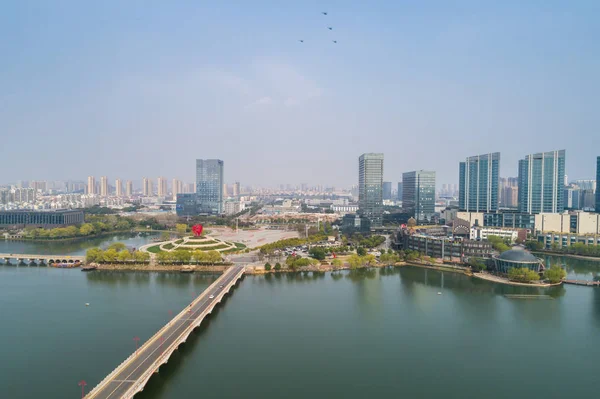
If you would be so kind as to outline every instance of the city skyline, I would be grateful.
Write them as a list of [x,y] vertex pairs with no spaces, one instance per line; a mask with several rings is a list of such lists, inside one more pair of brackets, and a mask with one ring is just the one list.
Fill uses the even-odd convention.
[[[250,185],[270,186],[288,181],[349,186],[355,182],[355,154],[384,151],[387,162],[384,181],[398,182],[403,171],[423,169],[436,170],[438,182],[459,182],[454,160],[442,155],[451,153],[461,160],[472,154],[502,152],[502,176],[516,176],[518,161],[524,154],[564,147],[571,155],[565,169],[572,178],[594,178],[595,149],[589,143],[599,122],[592,97],[598,86],[595,38],[600,32],[589,4],[552,4],[544,8],[522,3],[481,4],[469,1],[467,14],[444,2],[407,4],[386,1],[332,9],[329,16],[337,22],[338,44],[321,41],[322,32],[310,33],[321,10],[308,3],[291,4],[285,13],[261,1],[237,4],[163,4],[141,8],[136,3],[108,2],[75,6],[7,4],[0,18],[0,33],[6,40],[4,69],[0,75],[0,130],[6,133],[4,144],[10,149],[28,148],[28,162],[22,162],[22,152],[9,150],[4,161],[19,168],[0,169],[0,181],[82,179],[88,175],[126,178],[124,169],[132,176],[175,176],[184,181],[194,180],[186,161],[198,157],[215,157],[227,161],[229,176]],[[68,162],[56,162],[56,154],[82,155],[84,136],[87,150],[99,155],[110,154],[110,162],[95,161],[81,165],[86,174],[77,177]],[[306,142],[314,142],[308,157],[303,151],[284,151],[288,144],[284,137],[300,137]],[[407,142],[414,146],[421,137],[436,146],[415,151],[398,144]],[[161,140],[178,146],[177,158],[156,143]],[[198,154],[196,146],[209,142],[211,147]],[[214,45],[214,32],[222,32],[219,45]],[[323,163],[335,164],[336,168],[322,168]],[[77,34],[84,24],[87,35]],[[241,16],[260,15],[255,20]]]

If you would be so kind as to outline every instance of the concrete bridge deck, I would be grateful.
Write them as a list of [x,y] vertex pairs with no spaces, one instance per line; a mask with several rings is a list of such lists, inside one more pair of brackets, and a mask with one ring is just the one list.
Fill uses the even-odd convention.
[[67,255],[56,254],[52,255],[36,254],[18,254],[0,253],[0,259],[7,260],[14,259],[18,261],[24,260],[39,261],[47,261],[62,262],[76,262],[74,261],[85,262],[85,256]]
[[223,298],[242,276],[244,272],[244,266],[233,266],[228,269],[187,307],[182,311],[115,369],[101,382],[84,397],[88,399],[104,399],[131,398],[137,393],[143,390],[144,386],[153,374],[158,371],[159,367],[166,362],[181,343],[185,342],[192,331],[201,324],[203,320]]

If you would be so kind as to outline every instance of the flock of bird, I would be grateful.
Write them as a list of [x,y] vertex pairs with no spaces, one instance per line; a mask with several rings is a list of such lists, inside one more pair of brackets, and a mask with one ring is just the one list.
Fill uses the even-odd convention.
[[[328,25],[328,30],[332,31],[333,29],[333,27],[329,26]],[[323,15],[326,16],[329,14],[326,12],[322,12]],[[335,44],[337,44],[337,40],[333,40],[331,41]],[[302,39],[299,40],[300,43],[304,43],[304,40]]]

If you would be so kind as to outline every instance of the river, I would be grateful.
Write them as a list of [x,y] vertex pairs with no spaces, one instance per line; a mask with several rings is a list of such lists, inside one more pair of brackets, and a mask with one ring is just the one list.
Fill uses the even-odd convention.
[[[600,289],[575,286],[554,287],[547,289],[499,285],[452,273],[408,267],[318,274],[287,274],[245,277],[219,310],[206,321],[136,397],[141,399],[210,398],[358,398],[373,397],[438,398],[573,398],[594,396],[600,349]],[[77,382],[84,380],[92,387],[135,349],[134,337],[146,340],[169,318],[169,311],[177,312],[217,277],[213,275],[187,275],[170,273],[96,272],[38,267],[0,266],[0,311],[4,322],[0,331],[0,359],[6,363],[0,376],[0,398],[77,398],[81,394]],[[590,278],[599,270],[565,259],[570,275]],[[516,293],[549,295],[549,300],[521,300],[504,297]]]

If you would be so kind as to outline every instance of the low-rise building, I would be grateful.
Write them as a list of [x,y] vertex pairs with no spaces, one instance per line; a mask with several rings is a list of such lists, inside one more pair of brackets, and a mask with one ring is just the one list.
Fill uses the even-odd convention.
[[541,269],[543,262],[524,249],[515,248],[504,252],[497,256],[493,257],[496,270],[500,273],[507,274],[510,268],[527,268],[538,273]]
[[402,249],[407,250],[417,251],[434,258],[447,259],[463,259],[466,257],[476,257],[487,258],[491,257],[493,253],[493,249],[490,243],[485,241],[463,240],[456,240],[446,237],[437,237],[420,234],[410,234],[407,230],[400,232]]
[[524,241],[527,237],[527,231],[523,229],[514,229],[495,227],[491,227],[473,226],[470,230],[470,239],[479,241],[488,239],[488,236],[495,236],[500,237],[503,239],[507,239],[514,243],[519,238]]
[[20,210],[14,211],[0,211],[0,227],[7,228],[42,227],[42,228],[57,227],[80,224],[84,222],[84,212],[81,210],[60,210],[42,211]]

